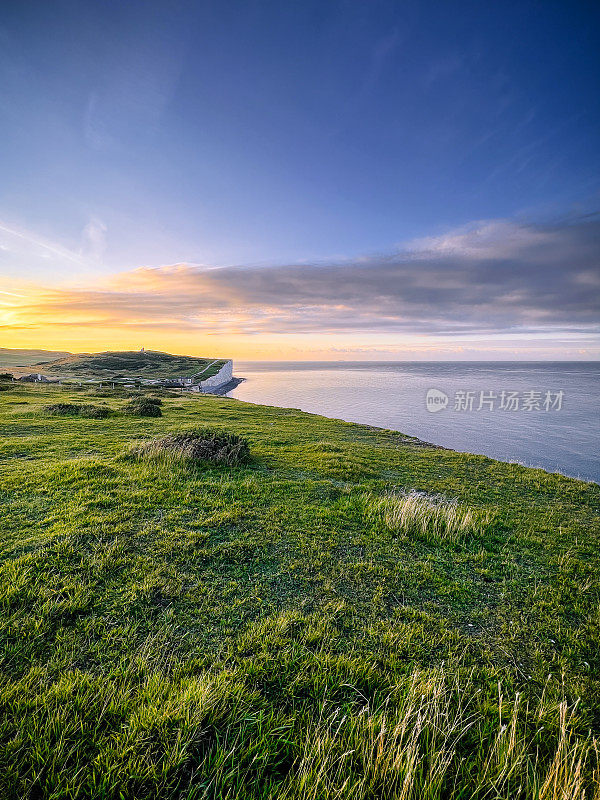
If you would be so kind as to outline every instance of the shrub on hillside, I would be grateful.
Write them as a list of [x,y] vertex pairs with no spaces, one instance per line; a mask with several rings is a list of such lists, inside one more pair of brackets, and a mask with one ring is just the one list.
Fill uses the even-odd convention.
[[146,395],[140,394],[130,394],[129,405],[144,404],[153,404],[160,407],[163,403],[161,399],[157,397]]
[[163,402],[161,398],[155,395],[150,395],[139,392],[129,392],[128,396],[130,405],[131,404],[149,402],[159,406],[163,404]]
[[6,391],[10,390],[14,387],[12,383],[13,375],[10,373],[0,373],[0,391]]
[[81,406],[77,404],[63,403],[59,403],[51,405],[45,406],[44,411],[49,414],[60,416],[72,416],[79,415]]
[[110,413],[110,409],[103,406],[85,405],[66,403],[58,403],[44,407],[45,412],[51,415],[60,416],[79,416],[85,418],[102,419],[108,417]]
[[158,406],[162,405],[162,401],[160,398],[148,395],[137,393],[132,393],[128,396],[130,397],[129,403],[130,405],[141,404],[145,404],[150,403]]
[[162,416],[162,413],[158,403],[151,398],[141,397],[137,397],[130,401],[125,408],[125,413],[132,416],[151,417],[158,417]]
[[230,432],[209,428],[203,428],[168,435],[142,444],[136,451],[137,456],[152,456],[178,460],[203,461],[230,466],[246,463],[251,455],[248,441],[244,438]]

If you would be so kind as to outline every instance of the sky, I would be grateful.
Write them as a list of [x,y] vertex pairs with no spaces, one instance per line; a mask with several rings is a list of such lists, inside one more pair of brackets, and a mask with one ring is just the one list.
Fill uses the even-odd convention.
[[600,7],[591,2],[399,2],[318,0],[182,2],[87,0],[5,0],[0,6],[0,346],[94,351],[141,348],[249,359],[397,360],[600,359]]

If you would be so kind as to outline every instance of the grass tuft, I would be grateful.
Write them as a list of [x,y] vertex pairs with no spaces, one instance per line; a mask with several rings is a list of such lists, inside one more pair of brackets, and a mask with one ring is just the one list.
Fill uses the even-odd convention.
[[131,416],[150,417],[162,417],[162,412],[160,408],[161,401],[148,397],[142,397],[144,396],[132,399],[125,408],[125,413]]
[[247,463],[250,457],[249,443],[245,438],[229,432],[211,428],[202,428],[183,432],[175,433],[143,443],[136,448],[135,453],[138,457],[147,456],[179,461],[203,461],[230,466]]
[[[484,705],[469,676],[453,675],[442,667],[429,671],[414,670],[379,704],[366,704],[349,711],[323,701],[319,716],[305,729],[303,749],[278,796],[290,800],[318,800],[325,797],[358,800],[386,797],[408,800],[435,800],[464,797],[460,787],[472,780],[470,797],[503,799],[532,798],[539,800],[581,800],[587,796],[589,773],[598,778],[598,741],[591,737],[578,737],[573,734],[577,716],[576,705],[569,707],[565,700],[548,706],[543,700],[529,706],[518,693],[509,698],[503,697],[500,687],[496,721],[483,711]],[[545,746],[540,748],[540,725],[534,727],[528,720],[552,720],[552,734],[546,736]]]
[[405,494],[389,493],[372,499],[368,504],[368,513],[370,517],[384,524],[389,530],[401,533],[409,537],[413,536],[437,543],[446,541],[460,542],[470,537],[478,536],[489,527],[492,517],[490,512],[463,506],[453,499],[449,499],[441,495],[428,495],[421,492],[412,491]]

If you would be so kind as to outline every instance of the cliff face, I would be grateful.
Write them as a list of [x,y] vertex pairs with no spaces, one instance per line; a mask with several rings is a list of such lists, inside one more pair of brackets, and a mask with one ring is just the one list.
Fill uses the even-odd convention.
[[200,384],[203,390],[217,389],[231,381],[233,377],[233,360],[228,360],[216,374],[200,382]]

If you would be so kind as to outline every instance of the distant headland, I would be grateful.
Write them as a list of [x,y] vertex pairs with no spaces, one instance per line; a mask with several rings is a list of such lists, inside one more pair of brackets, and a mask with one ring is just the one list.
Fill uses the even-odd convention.
[[15,380],[34,382],[66,382],[74,381],[92,383],[104,382],[123,385],[143,385],[167,388],[179,388],[187,391],[221,393],[232,388],[241,381],[233,377],[233,361],[229,359],[200,358],[142,349],[138,351],[109,351],[97,353],[70,354],[60,353],[58,358],[52,351],[16,351],[4,350],[0,352],[0,367],[12,367]]

